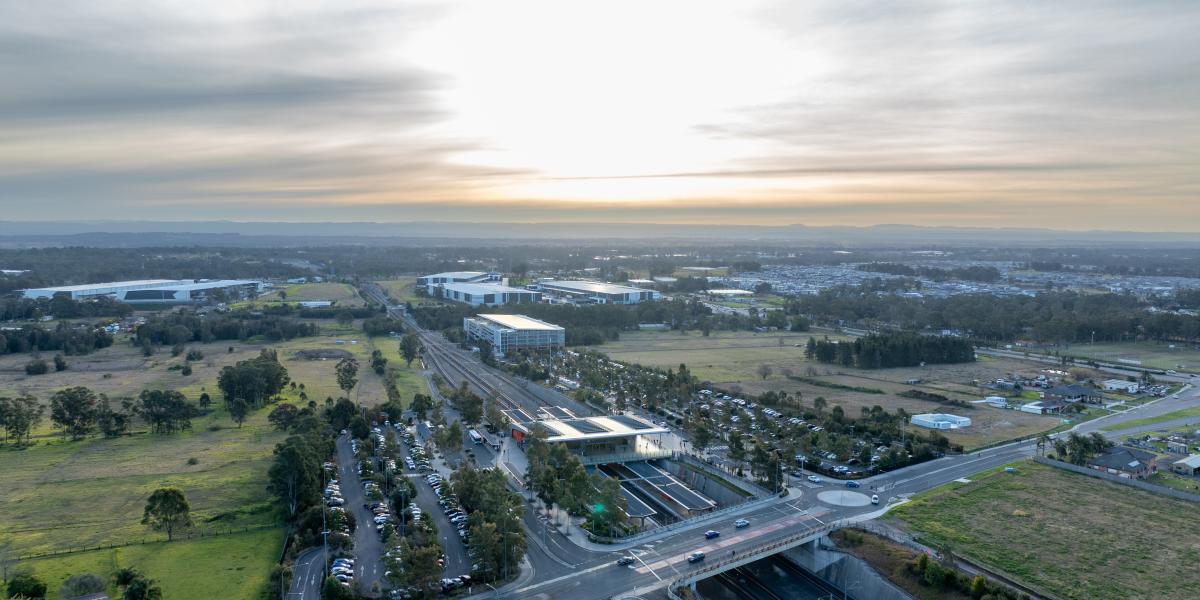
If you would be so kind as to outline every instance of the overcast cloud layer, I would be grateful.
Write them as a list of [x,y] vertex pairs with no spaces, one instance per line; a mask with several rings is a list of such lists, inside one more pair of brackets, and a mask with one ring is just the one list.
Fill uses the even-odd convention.
[[777,2],[328,2],[58,2],[0,2],[0,219],[470,220],[574,220],[781,224],[913,224],[1200,231],[1200,2]]

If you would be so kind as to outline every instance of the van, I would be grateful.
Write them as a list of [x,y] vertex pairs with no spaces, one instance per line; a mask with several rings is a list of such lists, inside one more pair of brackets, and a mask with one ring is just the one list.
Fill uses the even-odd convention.
[[871,498],[871,503],[874,505],[878,505],[880,502],[878,495],[872,495]]

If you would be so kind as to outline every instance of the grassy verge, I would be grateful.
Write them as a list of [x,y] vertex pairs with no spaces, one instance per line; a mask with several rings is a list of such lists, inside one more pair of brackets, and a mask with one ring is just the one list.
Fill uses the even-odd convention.
[[1195,520],[1195,504],[1032,463],[1023,463],[1014,474],[1001,473],[952,487],[939,488],[895,509],[892,514],[920,535],[926,544],[948,544],[957,553],[1066,598],[1109,600],[1136,598],[1177,599],[1192,598],[1200,585],[1200,573],[1193,568],[1200,555],[1195,539],[1200,539],[1200,521]]
[[[206,600],[214,598],[248,599],[261,597],[264,593],[269,574],[282,548],[284,533],[282,528],[183,541],[141,544],[23,561],[20,565],[29,567],[48,584],[48,600],[58,600],[58,589],[69,576],[90,573],[108,580],[118,568],[133,567],[148,575],[162,587],[163,597],[175,600]],[[119,598],[115,588],[109,588],[110,597]]]
[[1127,421],[1102,427],[1102,431],[1111,431],[1120,430],[1149,425],[1170,421],[1175,419],[1191,417],[1200,417],[1200,407],[1194,407],[1157,416]]

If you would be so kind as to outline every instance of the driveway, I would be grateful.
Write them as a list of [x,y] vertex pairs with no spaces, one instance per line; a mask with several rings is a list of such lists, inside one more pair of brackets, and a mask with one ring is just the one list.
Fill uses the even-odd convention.
[[293,564],[293,579],[290,591],[287,596],[287,600],[320,600],[320,587],[324,579],[325,573],[324,568],[325,564],[323,548],[311,548],[298,555]]

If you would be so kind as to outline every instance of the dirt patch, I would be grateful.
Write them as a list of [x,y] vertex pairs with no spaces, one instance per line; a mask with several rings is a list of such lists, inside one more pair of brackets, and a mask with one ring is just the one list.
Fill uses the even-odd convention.
[[339,360],[347,358],[354,358],[353,354],[347,351],[338,349],[305,349],[297,352],[293,355],[296,359],[309,360]]

